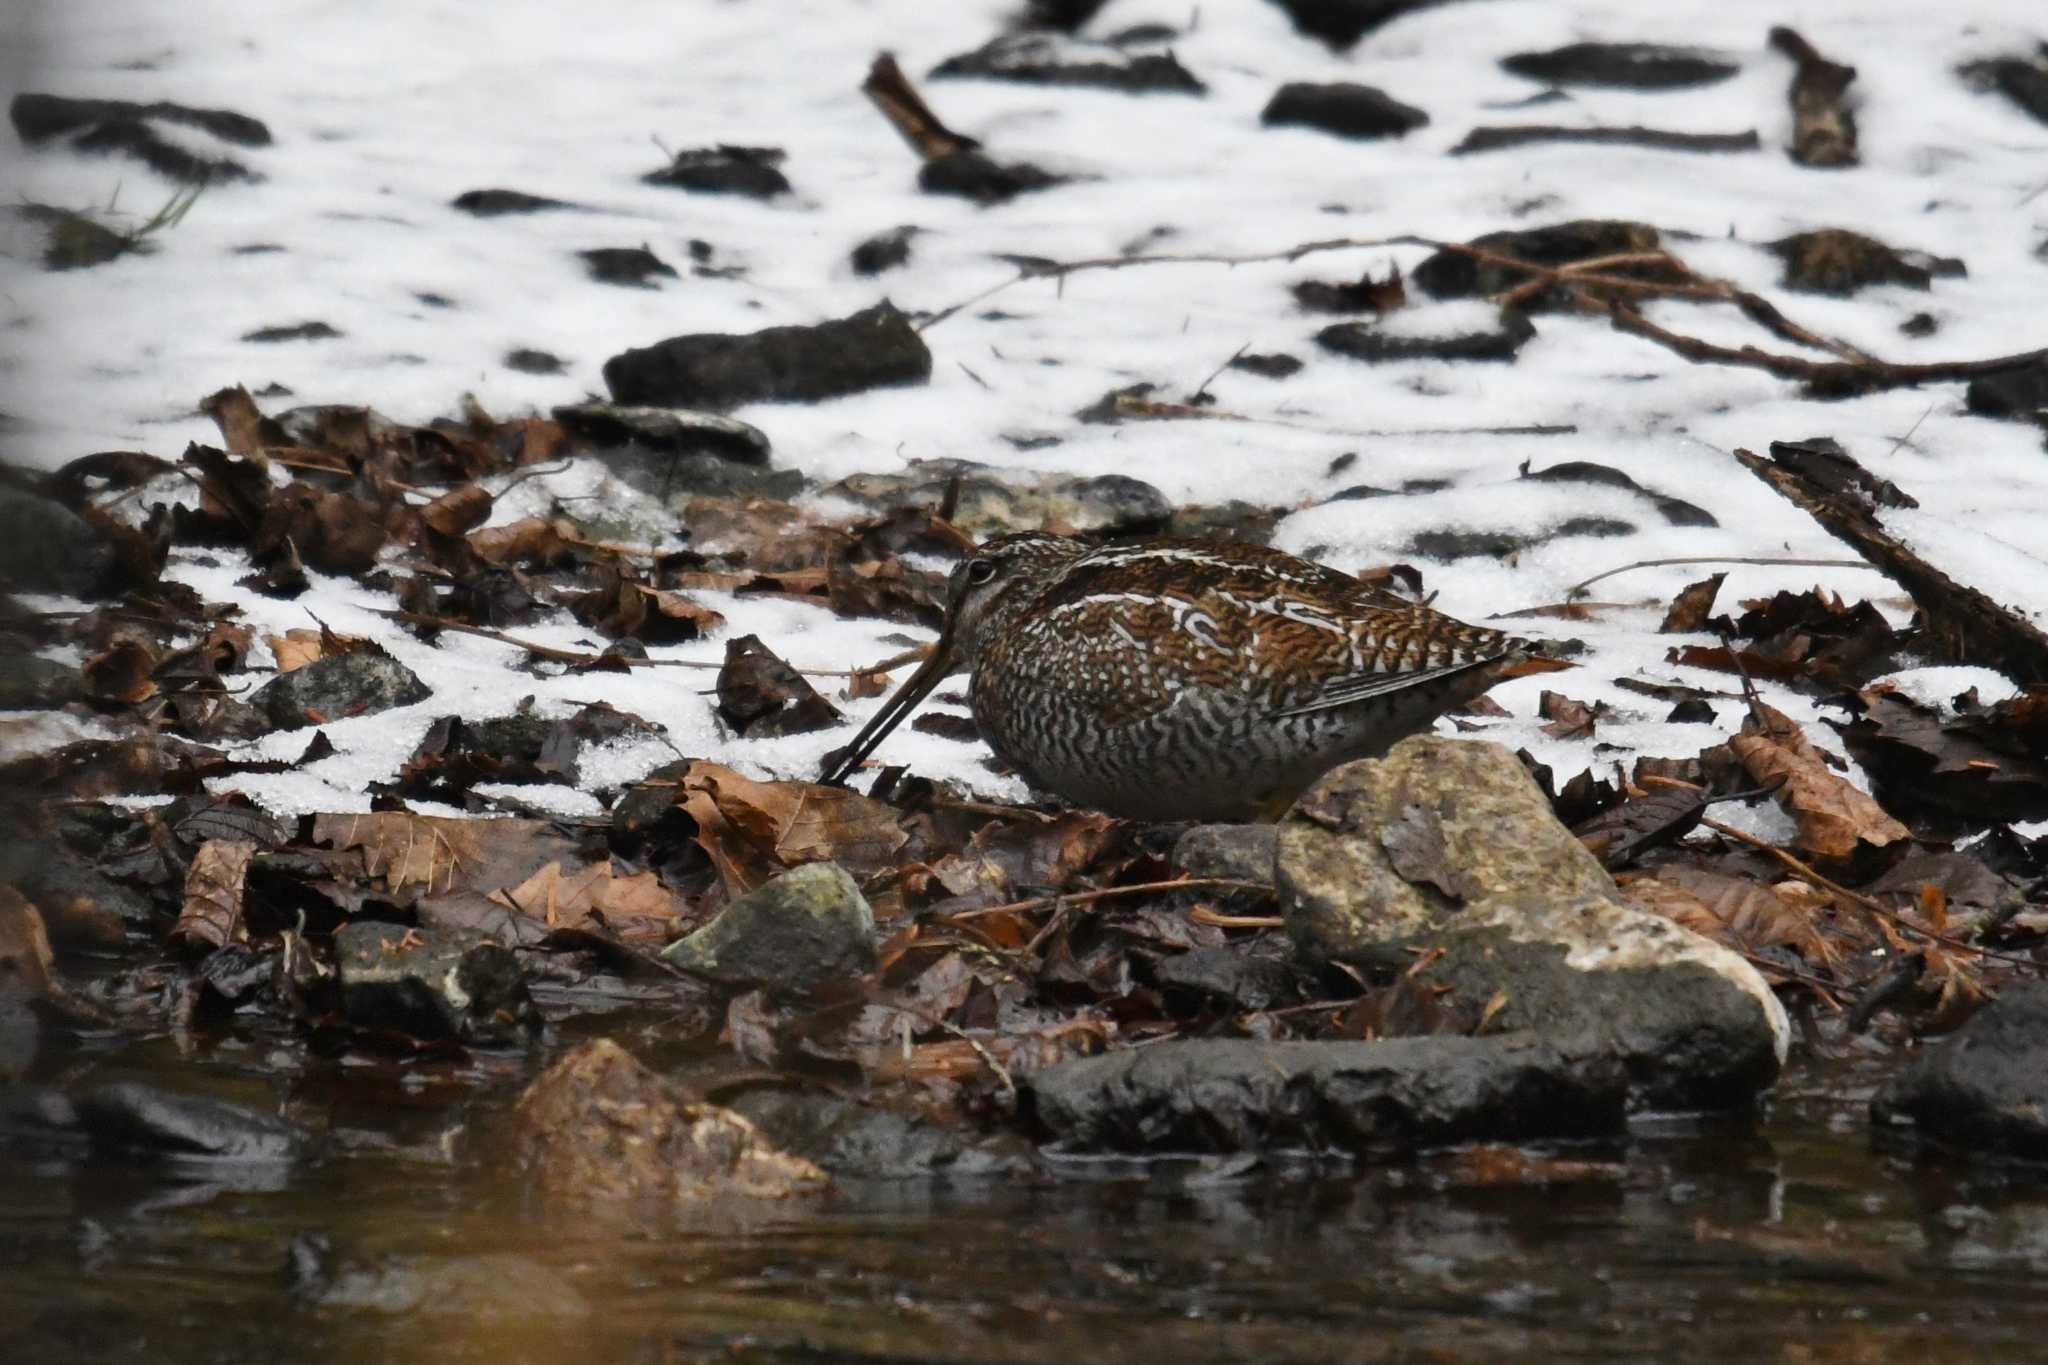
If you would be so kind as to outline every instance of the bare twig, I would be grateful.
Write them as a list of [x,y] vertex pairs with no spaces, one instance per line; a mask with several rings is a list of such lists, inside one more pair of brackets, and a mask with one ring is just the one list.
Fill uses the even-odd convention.
[[959,911],[945,917],[949,920],[971,919],[1000,914],[1026,913],[1066,904],[1080,905],[1125,896],[1202,889],[1233,889],[1271,891],[1270,887],[1259,883],[1227,878],[1184,878],[1031,898],[995,906]]
[[1772,557],[1699,556],[1650,559],[1634,561],[1596,575],[1568,588],[1564,596],[1567,601],[1574,600],[1590,586],[1603,580],[1639,568],[1699,564],[1725,564],[1874,569],[1865,561]]
[[[493,629],[472,625],[441,616],[390,609],[372,609],[377,615],[406,624],[473,635],[507,644],[543,659],[578,666],[619,663],[629,667],[668,667],[703,670],[719,670],[723,662],[609,656],[548,646]],[[794,669],[806,677],[854,677],[883,670],[908,660],[898,657],[868,669]]]
[[1720,834],[1768,854],[1796,876],[1872,916],[1908,933],[1955,950],[2039,971],[2043,965],[2032,958],[1997,951],[1963,941],[1916,924],[1874,899],[1828,878],[1790,852],[1761,838],[1703,815],[1700,824]]

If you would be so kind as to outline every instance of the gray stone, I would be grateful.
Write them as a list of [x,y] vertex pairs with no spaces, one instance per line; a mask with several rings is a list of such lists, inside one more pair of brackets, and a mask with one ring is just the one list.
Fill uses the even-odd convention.
[[731,903],[708,924],[663,950],[663,959],[697,975],[735,986],[757,986],[802,993],[824,983],[864,974],[877,963],[873,913],[850,874],[833,862],[818,862],[788,871]]
[[749,1120],[784,1152],[815,1163],[834,1176],[861,1179],[924,1179],[937,1175],[977,1177],[1022,1175],[1035,1166],[1029,1143],[1013,1135],[986,1135],[971,1127],[945,1122],[930,1114],[817,1091],[764,1087],[736,1096],[729,1108]]
[[916,462],[908,473],[853,475],[823,489],[824,494],[841,496],[878,511],[938,505],[955,479],[960,482],[954,525],[976,537],[1039,528],[1055,520],[1081,533],[1128,534],[1164,531],[1174,513],[1164,495],[1152,485],[1120,474],[1084,477],[999,468],[968,460],[936,459]]
[[1410,966],[1407,944],[1449,925],[1460,908],[1494,896],[1536,896],[1559,902],[1619,897],[1618,889],[1595,857],[1556,819],[1545,796],[1516,758],[1498,745],[1419,735],[1398,742],[1384,758],[1344,764],[1319,779],[1277,828],[1276,879],[1290,931],[1309,957]]
[[60,593],[75,596],[89,595],[112,559],[109,550],[86,522],[63,505],[48,499],[9,490],[0,490],[0,590]]
[[307,1138],[298,1128],[271,1114],[208,1096],[179,1094],[138,1082],[118,1082],[98,1087],[76,1103],[80,1127],[96,1142],[168,1156],[212,1158],[246,1162],[287,1162],[301,1154]]
[[323,657],[280,675],[256,691],[249,700],[279,729],[291,729],[382,711],[423,701],[433,693],[408,667],[378,650],[360,649],[353,652]]
[[1417,735],[1394,746],[1385,757],[1336,768],[1305,795],[1277,831],[1276,879],[1281,907],[1300,952],[1313,964],[1337,960],[1418,972],[1419,984],[1443,990],[1442,1003],[1503,1030],[1528,1031],[1570,1052],[1610,1055],[1625,1065],[1637,1103],[1666,1107],[1718,1106],[1745,1101],[1774,1079],[1790,1037],[1783,1010],[1759,975],[1741,957],[1665,919],[1627,906],[1596,859],[1552,815],[1548,801],[1517,759],[1497,745]]
[[1184,831],[1175,843],[1171,859],[1172,865],[1190,877],[1241,880],[1269,887],[1273,883],[1277,834],[1271,824],[1198,824]]
[[1626,1083],[1621,1067],[1610,1057],[1570,1055],[1545,1042],[1524,1035],[1483,1038],[1423,1037],[1364,1042],[1175,1041],[1063,1062],[1039,1072],[1025,1082],[1039,1118],[1069,1151],[1226,1151],[1296,1147],[1394,1154],[1447,1143],[1588,1135],[1618,1131],[1624,1123]]
[[399,1034],[426,1041],[457,1039],[468,1043],[510,1045],[524,1042],[539,1030],[540,1018],[513,950],[474,933],[435,927],[412,929],[381,922],[361,920],[345,924],[335,935],[337,978],[345,1017],[355,1029]]
[[644,348],[627,350],[607,360],[602,370],[613,400],[621,404],[646,404],[723,411],[746,403],[770,401],[816,401],[885,386],[926,383],[933,363],[928,349],[902,313],[885,302],[855,314],[808,326],[779,326],[748,334],[699,333],[673,337]]
[[1924,1049],[1904,1072],[1887,1084],[1872,1102],[1872,1118],[1877,1125],[1909,1130],[1925,1141],[1973,1153],[2048,1162],[2048,983],[2027,982],[2011,986],[1954,1033]]
[[85,696],[86,690],[80,670],[54,661],[26,654],[0,653],[0,710],[33,710],[56,709]]

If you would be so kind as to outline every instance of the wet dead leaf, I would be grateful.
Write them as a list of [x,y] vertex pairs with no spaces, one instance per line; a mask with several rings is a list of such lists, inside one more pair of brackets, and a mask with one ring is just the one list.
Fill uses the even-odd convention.
[[1728,744],[1750,776],[1760,784],[1779,784],[1775,799],[1798,823],[1797,847],[1822,859],[1847,859],[1857,851],[1858,843],[1880,848],[1910,838],[1910,830],[1883,810],[1875,799],[1830,769],[1799,726],[1783,713],[1759,702],[1739,735],[1732,737]]
[[258,847],[255,843],[234,839],[210,839],[200,844],[193,856],[185,879],[183,904],[170,936],[176,941],[219,948],[248,937],[243,921],[245,879],[248,866]]
[[312,840],[337,851],[359,850],[365,876],[392,892],[443,894],[458,890],[490,891],[522,884],[538,869],[553,860],[577,860],[575,845],[548,821],[521,819],[472,820],[424,816],[403,812],[315,815]]
[[606,862],[565,869],[561,861],[551,861],[518,886],[491,892],[491,899],[554,928],[598,928],[634,945],[659,946],[671,939],[689,911],[686,902],[662,885],[653,872],[620,875]]
[[81,669],[89,691],[96,699],[130,705],[137,704],[155,694],[158,689],[151,676],[157,664],[156,653],[147,645],[130,637],[117,640],[106,650],[86,660]]
[[459,536],[482,524],[490,515],[495,503],[491,495],[481,484],[465,484],[435,499],[419,511],[420,521],[437,533],[447,536]]
[[811,732],[841,724],[843,715],[815,690],[809,681],[766,646],[757,636],[749,634],[729,641],[716,685],[718,715],[740,735],[754,739]]
[[1704,629],[1721,586],[1727,575],[1723,572],[1691,584],[1678,592],[1658,629],[1664,633],[1690,633]]
[[1632,905],[1671,920],[1703,936],[1752,954],[1768,948],[1788,948],[1818,966],[1832,969],[1840,956],[1818,918],[1826,908],[1826,899],[1804,883],[1773,886],[1754,879],[1723,874],[1679,864],[1665,864],[1637,873],[1619,873],[1615,879]]

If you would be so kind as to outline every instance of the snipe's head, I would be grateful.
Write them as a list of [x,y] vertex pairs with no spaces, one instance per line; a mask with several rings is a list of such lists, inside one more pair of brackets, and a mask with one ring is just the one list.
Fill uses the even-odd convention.
[[984,642],[999,638],[1088,546],[1078,541],[1038,531],[995,536],[956,566],[950,578],[944,623],[932,655],[883,705],[848,746],[827,756],[821,778],[828,783],[842,782],[901,720],[957,666],[973,666]]
[[955,567],[949,580],[945,629],[957,661],[971,665],[979,654],[982,643],[1002,636],[1063,570],[1090,548],[1082,542],[1042,532],[1023,532],[994,537]]

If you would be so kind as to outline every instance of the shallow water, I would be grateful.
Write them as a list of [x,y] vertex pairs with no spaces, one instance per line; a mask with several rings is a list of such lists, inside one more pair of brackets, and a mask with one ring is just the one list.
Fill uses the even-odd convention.
[[309,1060],[291,1044],[243,1040],[180,1059],[167,1042],[82,1050],[65,1067],[72,1079],[145,1075],[278,1110],[330,1135],[325,1156],[293,1167],[237,1167],[0,1148],[0,1359],[126,1361],[929,1361],[1490,1360],[1507,1358],[1918,1361],[2048,1358],[2048,1188],[2029,1175],[1872,1151],[1863,1114],[1883,1053],[1797,1061],[1762,1114],[1706,1123],[1648,1120],[1614,1144],[1447,1153],[1359,1172],[1299,1161],[1063,1162],[1033,1179],[847,1183],[828,1201],[649,1229],[621,1229],[535,1208],[467,1135],[487,1129],[525,1070],[521,1062],[401,1067]]

